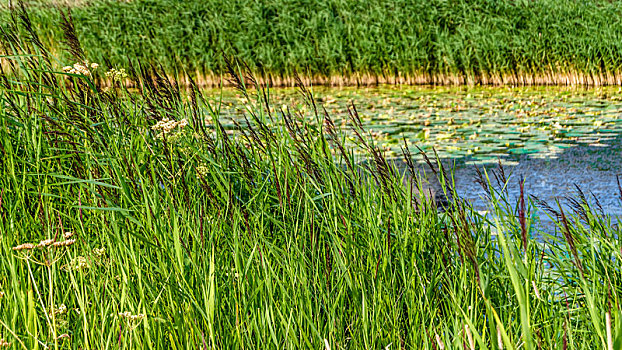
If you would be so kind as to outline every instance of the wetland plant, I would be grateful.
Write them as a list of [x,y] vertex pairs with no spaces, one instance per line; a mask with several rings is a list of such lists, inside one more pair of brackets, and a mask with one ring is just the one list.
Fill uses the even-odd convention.
[[[371,141],[354,106],[349,106],[355,138],[347,139],[306,86],[299,87],[311,113],[271,106],[269,91],[233,59],[228,62],[229,75],[245,100],[239,107],[240,117],[232,128],[222,120],[219,96],[205,96],[193,81],[186,87],[169,78],[156,66],[132,61],[113,89],[102,86],[102,72],[121,69],[102,62],[97,70],[87,63],[88,55],[78,47],[70,16],[65,16],[65,35],[72,61],[84,68],[64,71],[29,25],[28,13],[20,12],[13,22],[2,24],[0,94],[0,346],[26,349],[61,348],[324,348],[479,349],[619,348],[622,341],[620,228],[579,196],[569,213],[549,207],[564,234],[535,240],[534,200],[521,190],[520,200],[515,204],[503,189],[513,177],[484,170],[480,176],[490,200],[490,215],[480,215],[454,192],[451,171],[435,158],[426,158],[450,199],[442,212],[418,188],[419,181],[403,181],[404,173]],[[413,158],[405,144],[404,162],[414,178]]]
[[[311,82],[333,85],[362,85],[384,83],[440,84],[567,85],[620,85],[622,60],[620,41],[622,9],[616,1],[585,0],[493,1],[484,0],[350,1],[328,0],[311,2],[300,0],[239,1],[163,0],[136,1],[99,0],[83,1],[79,0],[53,1],[29,0],[27,5],[32,14],[33,27],[41,36],[43,42],[51,43],[54,52],[66,59],[72,57],[63,53],[61,41],[65,29],[56,26],[59,18],[57,6],[72,7],[82,44],[88,48],[90,59],[100,63],[111,62],[111,66],[126,66],[125,59],[162,65],[170,76],[189,71],[199,85],[218,85],[227,66],[222,52],[240,57],[251,66],[256,74],[272,84],[294,86],[297,71]],[[5,0],[0,6],[0,21],[6,22],[10,16]]]

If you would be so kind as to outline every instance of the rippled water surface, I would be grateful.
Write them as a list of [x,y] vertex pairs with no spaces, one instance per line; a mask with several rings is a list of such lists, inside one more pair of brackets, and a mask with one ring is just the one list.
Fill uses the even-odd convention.
[[[388,157],[400,156],[403,139],[407,140],[412,153],[417,154],[416,145],[428,153],[434,148],[444,160],[456,166],[456,182],[458,192],[479,207],[486,207],[481,198],[484,193],[475,182],[475,166],[493,167],[500,160],[515,179],[509,189],[510,197],[517,195],[518,179],[525,176],[527,192],[551,203],[558,198],[576,193],[576,186],[597,198],[606,213],[621,215],[622,209],[616,176],[622,172],[622,141],[622,93],[618,87],[588,89],[567,87],[523,87],[519,88],[477,87],[408,87],[342,88],[314,88],[314,93],[318,106],[325,108],[346,135],[350,135],[347,115],[347,105],[354,103],[369,134],[385,150]],[[277,113],[281,108],[307,111],[311,109],[295,89],[276,89],[271,91],[271,103]],[[239,118],[242,112],[238,107],[244,105],[244,98],[232,90],[207,91],[212,98],[222,93],[222,109],[230,118]]]

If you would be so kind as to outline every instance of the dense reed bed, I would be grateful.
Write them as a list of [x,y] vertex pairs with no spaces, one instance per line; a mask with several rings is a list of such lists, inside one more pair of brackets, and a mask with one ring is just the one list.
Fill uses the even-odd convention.
[[[169,75],[186,72],[202,85],[218,84],[225,65],[222,53],[239,57],[249,64],[256,75],[277,84],[295,85],[295,72],[315,83],[334,84],[417,83],[453,84],[620,84],[622,67],[622,9],[616,1],[539,0],[535,1],[463,1],[429,0],[407,1],[319,1],[285,0],[258,1],[142,0],[134,1],[93,0],[89,1],[57,1],[58,5],[68,4],[72,7],[78,35],[92,60],[126,67],[129,61],[158,62]],[[59,13],[46,2],[30,1],[33,23],[44,41],[60,53],[58,43],[62,33],[58,28]]]
[[[270,92],[233,61],[227,65],[231,81],[248,100],[239,110],[245,117],[236,130],[225,130],[220,122],[218,97],[204,96],[193,83],[186,92],[149,65],[134,64],[127,74],[110,73],[116,88],[106,90],[100,83],[103,72],[114,68],[88,63],[68,17],[62,24],[73,66],[61,69],[22,13],[18,30],[11,23],[2,25],[3,68],[0,87],[0,347],[23,349],[63,349],[120,348],[124,349],[293,348],[336,349],[484,349],[619,348],[622,334],[619,228],[581,193],[570,202],[572,210],[538,202],[558,221],[561,234],[539,242],[530,238],[534,228],[534,202],[525,192],[516,200],[504,196],[503,185],[514,180],[501,170],[483,171],[480,180],[490,197],[490,214],[482,217],[452,192],[451,171],[426,157],[451,200],[441,212],[420,192],[412,179],[413,157],[404,146],[404,174],[368,139],[354,106],[349,106],[355,140],[345,139],[307,87],[300,85],[301,97],[310,105],[311,115],[270,105]],[[131,81],[139,90],[131,92],[124,87]]]

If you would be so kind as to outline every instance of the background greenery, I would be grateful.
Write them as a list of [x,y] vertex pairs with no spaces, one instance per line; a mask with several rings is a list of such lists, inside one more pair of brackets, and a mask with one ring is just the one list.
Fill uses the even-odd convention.
[[[597,75],[611,78],[622,70],[622,7],[618,1],[527,0],[425,0],[405,1],[287,0],[253,1],[247,0],[207,1],[135,0],[78,2],[71,6],[79,36],[90,60],[98,62],[109,60],[115,65],[125,66],[128,60],[159,63],[170,73],[186,70],[193,75],[219,74],[224,67],[223,54],[234,55],[249,64],[255,72],[289,76],[296,70],[309,76],[339,76],[355,74],[369,74],[373,76],[438,76],[455,75],[475,79],[488,76],[527,77],[540,74],[553,83],[552,75],[580,74],[589,77]],[[31,7],[33,21],[43,39],[58,49],[60,36],[57,9],[35,1]]]

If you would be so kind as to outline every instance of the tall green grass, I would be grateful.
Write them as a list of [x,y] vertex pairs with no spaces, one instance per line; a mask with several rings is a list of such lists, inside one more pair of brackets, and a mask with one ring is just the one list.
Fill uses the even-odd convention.
[[[620,229],[580,195],[566,212],[539,202],[558,222],[562,234],[540,241],[533,240],[534,204],[524,192],[515,204],[502,189],[511,179],[499,169],[491,182],[486,171],[480,179],[490,197],[490,216],[479,215],[453,193],[452,172],[426,157],[452,202],[441,212],[410,182],[413,156],[404,148],[405,173],[383,155],[362,130],[355,106],[350,106],[350,126],[358,136],[354,143],[345,139],[307,87],[299,87],[312,112],[309,116],[270,106],[270,93],[234,62],[228,63],[232,81],[248,99],[239,107],[246,117],[237,130],[225,130],[220,121],[218,96],[205,96],[192,84],[186,92],[151,67],[135,65],[129,76],[139,89],[131,93],[122,81],[109,91],[99,85],[96,70],[92,76],[59,72],[44,44],[25,26],[28,38],[3,25],[4,68],[0,80],[0,335],[12,348],[33,349],[120,348],[124,349],[291,348],[338,349],[348,348],[417,349],[619,348],[622,335],[620,304]],[[76,62],[83,59],[68,21],[66,34]],[[25,242],[40,245],[31,249],[14,249]],[[366,156],[356,156],[351,147],[360,147]]]
[[[167,73],[186,72],[207,82],[219,83],[219,75],[225,68],[223,53],[241,58],[260,76],[270,76],[279,82],[293,83],[295,72],[325,82],[373,83],[377,81],[384,82],[562,83],[621,84],[622,50],[622,7],[615,1],[540,0],[536,1],[488,0],[466,1],[429,0],[409,1],[313,1],[291,0],[253,1],[173,1],[169,0],[107,1],[95,0],[76,4],[72,9],[79,37],[92,60],[125,66],[132,60],[161,63]],[[61,53],[58,10],[34,1],[31,6],[34,24],[44,41]]]

